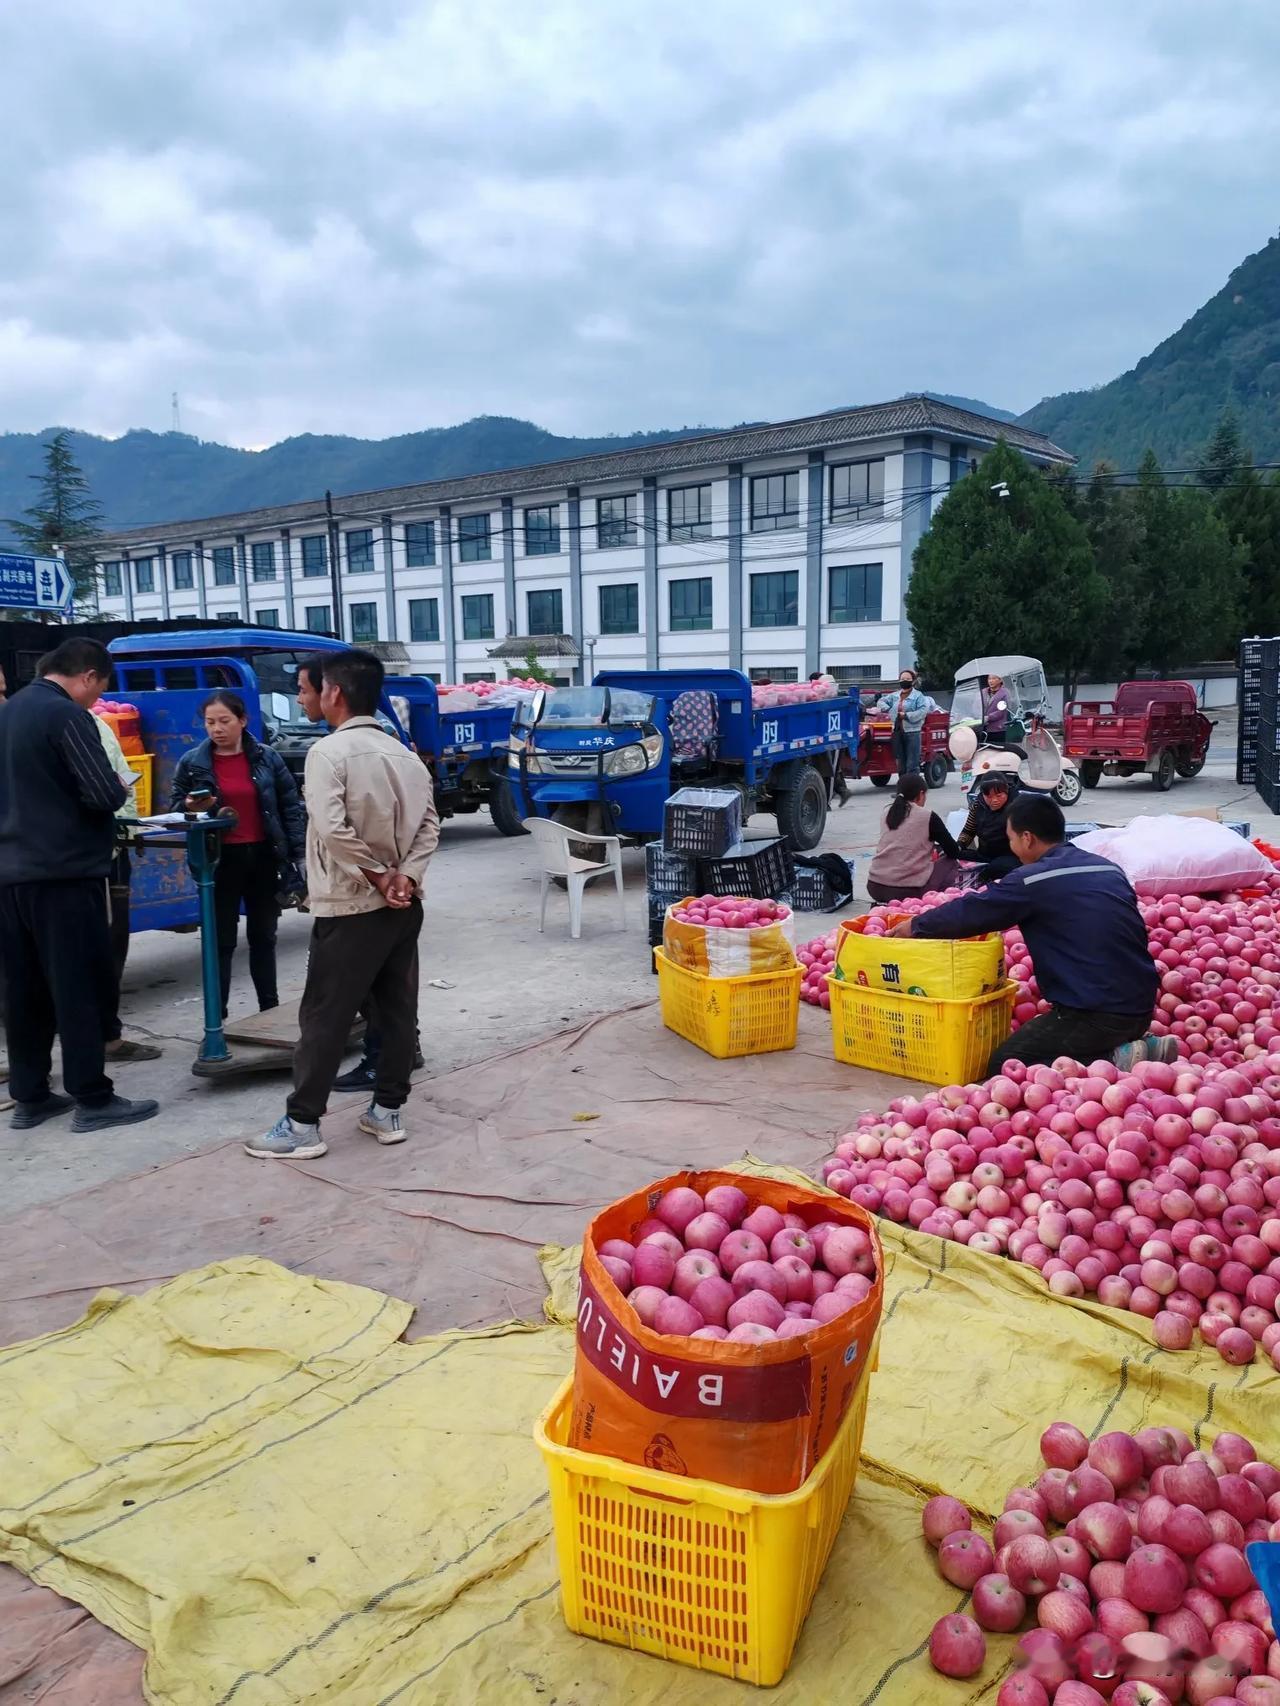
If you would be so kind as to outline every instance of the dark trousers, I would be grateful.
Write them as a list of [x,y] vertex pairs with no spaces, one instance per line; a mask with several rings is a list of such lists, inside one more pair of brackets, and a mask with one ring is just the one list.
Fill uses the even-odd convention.
[[898,776],[919,772],[921,763],[922,739],[922,731],[908,732],[900,722],[895,724],[892,740],[892,746]]
[[276,942],[280,908],[276,899],[280,884],[275,853],[268,842],[224,845],[215,875],[215,913],[223,1012],[226,1018],[241,905],[244,909],[249,953],[249,969],[261,1011],[278,1006]]
[[114,983],[114,999],[107,1025],[106,1038],[108,1042],[118,1040],[122,1033],[119,1011],[121,983],[130,945],[130,889],[131,869],[129,851],[122,847],[116,853],[109,878],[110,930]]
[[381,1107],[400,1108],[408,1097],[416,1040],[418,989],[418,939],[424,914],[417,899],[406,909],[381,908],[372,912],[344,917],[318,917],[313,925],[305,987],[299,1011],[300,1037],[294,1061],[294,1090],[287,1103],[288,1115],[298,1123],[314,1124],[325,1111],[333,1081],[338,1072],[357,1010],[371,997],[381,1034],[374,1098]]
[[1057,1005],[1050,1012],[1030,1020],[992,1054],[986,1069],[986,1077],[997,1075],[1006,1061],[1015,1059],[1028,1064],[1049,1064],[1061,1055],[1087,1065],[1095,1060],[1106,1059],[1119,1046],[1144,1036],[1150,1029],[1153,1014],[1127,1015],[1086,1011]]
[[109,1101],[114,1089],[104,1070],[105,1036],[114,1000],[114,981],[105,879],[87,878],[0,886],[0,957],[5,969],[11,1095],[20,1103],[40,1103],[48,1094],[54,1037],[60,1039],[65,1089],[79,1102],[92,1107]]
[[987,884],[998,880],[1019,868],[1020,862],[1014,854],[1010,852],[996,856],[983,865],[978,872],[975,881],[979,884]]

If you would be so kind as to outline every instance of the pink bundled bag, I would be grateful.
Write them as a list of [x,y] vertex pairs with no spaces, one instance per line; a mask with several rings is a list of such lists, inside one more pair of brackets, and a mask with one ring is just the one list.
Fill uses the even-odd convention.
[[1076,839],[1075,845],[1119,864],[1140,896],[1158,897],[1170,894],[1205,893],[1271,885],[1275,869],[1259,851],[1230,828],[1203,818],[1170,816],[1141,817],[1120,828],[1094,830]]

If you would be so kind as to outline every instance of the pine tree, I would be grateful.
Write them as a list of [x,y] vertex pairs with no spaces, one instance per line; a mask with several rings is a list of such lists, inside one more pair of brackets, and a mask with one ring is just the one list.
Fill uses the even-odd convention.
[[103,513],[74,457],[68,431],[59,430],[45,443],[45,471],[31,477],[39,487],[38,501],[24,511],[24,518],[13,518],[7,523],[16,535],[36,555],[54,555],[55,548],[61,551],[74,585],[77,606],[96,606],[95,545],[100,536]]
[[1074,682],[1091,652],[1106,609],[1106,589],[1096,569],[1085,528],[1068,510],[1060,491],[1002,440],[983,460],[977,471],[953,486],[917,548],[906,603],[920,665],[927,676],[939,683],[949,682],[959,664],[978,654],[1025,653],[1039,657],[1047,671]]
[[1216,508],[1232,540],[1242,548],[1244,555],[1241,631],[1247,634],[1272,635],[1280,631],[1280,472],[1265,482],[1247,459],[1232,484],[1217,491]]
[[1233,410],[1226,408],[1221,414],[1214,432],[1203,452],[1199,474],[1203,483],[1214,490],[1228,486],[1236,480],[1242,467],[1252,458],[1243,443],[1237,419]]

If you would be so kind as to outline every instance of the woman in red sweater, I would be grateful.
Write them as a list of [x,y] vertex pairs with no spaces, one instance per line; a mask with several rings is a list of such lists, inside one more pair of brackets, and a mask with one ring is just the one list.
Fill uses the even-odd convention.
[[180,760],[174,774],[171,809],[180,809],[192,793],[212,793],[216,808],[229,808],[237,814],[238,826],[224,835],[215,881],[215,910],[224,1019],[227,1009],[240,912],[245,913],[250,972],[261,1011],[278,1006],[276,943],[280,892],[292,886],[292,872],[305,860],[305,818],[296,785],[279,753],[261,744],[248,729],[246,707],[237,693],[219,689],[200,707],[207,737]]

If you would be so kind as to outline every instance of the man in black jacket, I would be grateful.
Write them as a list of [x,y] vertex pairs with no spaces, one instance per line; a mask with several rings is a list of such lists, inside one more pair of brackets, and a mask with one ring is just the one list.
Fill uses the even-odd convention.
[[[112,663],[105,647],[92,640],[67,639],[40,662],[36,681],[0,708],[0,955],[7,983],[10,1091],[18,1105],[10,1124],[28,1130],[75,1106],[72,1130],[89,1132],[148,1119],[158,1111],[156,1101],[131,1101],[116,1095],[104,1068],[104,1038],[115,997],[107,893],[115,836],[114,815],[128,794],[113,770],[87,709],[109,685]],[[49,1079],[54,1035],[60,1037],[66,1096],[51,1092]]]

